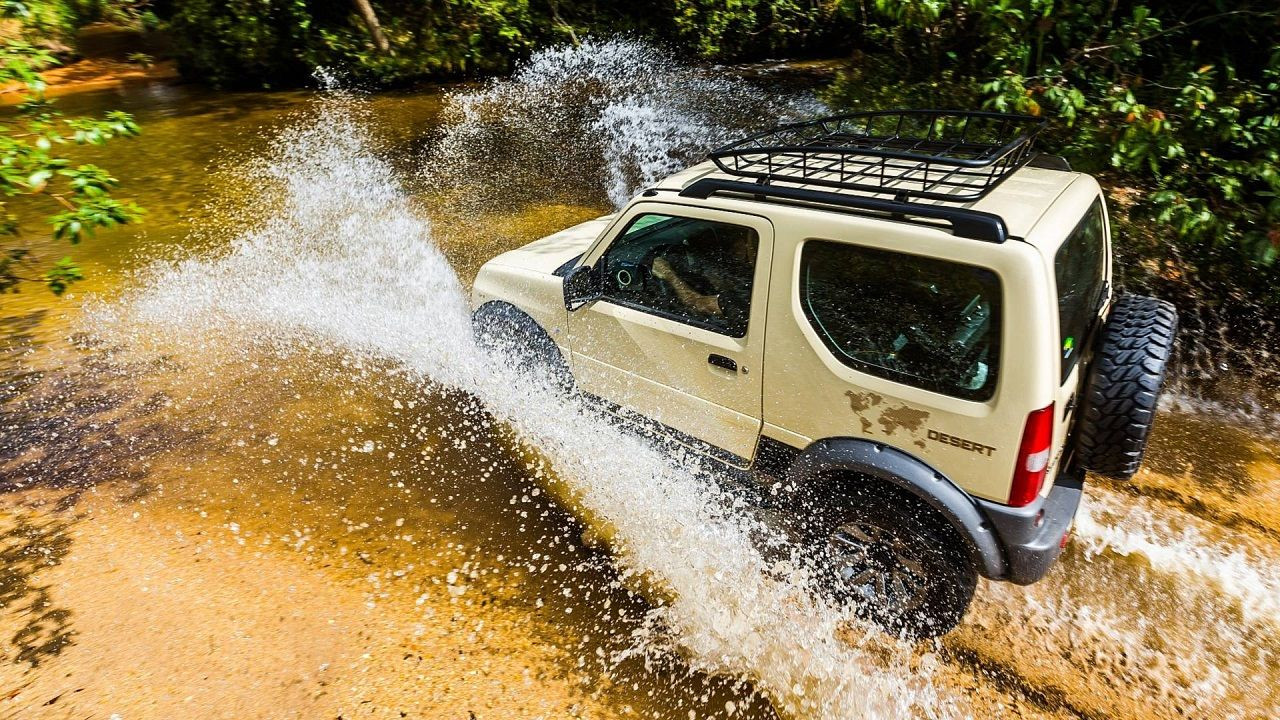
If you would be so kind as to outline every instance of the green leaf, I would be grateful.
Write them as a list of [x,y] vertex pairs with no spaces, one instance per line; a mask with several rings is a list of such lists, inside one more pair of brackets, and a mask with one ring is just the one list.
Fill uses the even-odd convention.
[[70,257],[63,257],[48,271],[43,275],[47,286],[54,295],[60,296],[74,283],[84,279],[82,269],[74,263]]

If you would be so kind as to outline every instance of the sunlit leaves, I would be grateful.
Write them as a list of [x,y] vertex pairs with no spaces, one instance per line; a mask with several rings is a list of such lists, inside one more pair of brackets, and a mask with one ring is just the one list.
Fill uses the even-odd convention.
[[[865,34],[877,47],[864,49],[860,65],[872,66],[875,51],[892,58],[875,73],[851,69],[831,97],[846,93],[882,105],[927,102],[946,105],[969,96],[989,109],[1051,117],[1054,121],[1043,149],[1068,155],[1075,167],[1107,175],[1111,182],[1139,189],[1130,208],[1134,218],[1160,226],[1157,231],[1177,247],[1216,257],[1220,249],[1239,254],[1255,267],[1274,264],[1280,242],[1280,51],[1274,40],[1280,9],[1275,3],[1249,2],[1204,5],[1178,0],[1162,3],[1063,2],[1052,0],[976,0],[960,3],[921,0],[875,0]],[[1280,303],[1280,286],[1270,290]]]
[[[99,145],[115,138],[136,136],[140,131],[130,114],[112,111],[101,118],[64,117],[44,95],[45,85],[37,70],[53,62],[47,52],[23,43],[13,42],[0,46],[0,82],[20,83],[26,87],[26,96],[16,109],[16,114],[0,122],[0,191],[6,198],[25,197],[46,204],[52,239],[76,244],[100,229],[120,226],[137,220],[143,211],[134,202],[114,200],[110,195],[119,182],[105,170],[92,164],[73,165],[64,154],[77,145]],[[0,257],[0,292],[16,292],[23,281],[41,281],[53,292],[59,295],[82,276],[82,271],[67,257],[36,278],[23,273],[36,258],[25,244],[5,250]],[[17,238],[24,223],[7,211],[0,221],[0,234]]]
[[45,273],[44,278],[50,291],[57,295],[62,295],[72,283],[83,279],[83,272],[78,266],[74,264],[70,257],[64,257],[55,263],[51,269]]

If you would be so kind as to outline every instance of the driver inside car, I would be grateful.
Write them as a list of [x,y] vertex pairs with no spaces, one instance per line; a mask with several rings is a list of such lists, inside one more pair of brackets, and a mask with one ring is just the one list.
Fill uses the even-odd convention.
[[746,333],[756,248],[746,233],[726,233],[707,228],[688,239],[680,256],[655,258],[651,265],[651,275],[667,284],[675,298],[690,316],[710,321],[738,337]]

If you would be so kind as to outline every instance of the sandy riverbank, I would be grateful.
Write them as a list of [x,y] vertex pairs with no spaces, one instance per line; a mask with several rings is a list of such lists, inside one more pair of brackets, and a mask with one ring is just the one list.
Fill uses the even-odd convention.
[[15,655],[0,664],[0,717],[83,718],[87,717],[328,718],[522,718],[615,717],[610,710],[592,705],[587,690],[552,651],[536,645],[516,617],[490,606],[478,611],[450,601],[449,593],[424,594],[416,604],[397,597],[382,598],[284,546],[261,547],[196,516],[120,501],[105,487],[85,494],[74,508],[56,509],[53,496],[40,493],[5,496],[0,514],[0,550],[6,561],[0,634],[17,642],[4,650]]

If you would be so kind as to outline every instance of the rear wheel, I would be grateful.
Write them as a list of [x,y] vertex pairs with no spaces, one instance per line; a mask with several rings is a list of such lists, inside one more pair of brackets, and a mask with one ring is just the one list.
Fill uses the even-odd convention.
[[954,628],[965,615],[976,588],[978,570],[969,553],[968,545],[944,518],[916,498],[886,487],[856,486],[819,510],[808,533],[821,591],[838,604],[850,606],[860,616],[879,625],[891,633],[913,638],[936,637]]
[[1136,473],[1142,462],[1176,335],[1177,315],[1173,306],[1165,301],[1137,295],[1122,295],[1117,300],[1101,336],[1081,399],[1083,407],[1077,438],[1077,457],[1082,467],[1102,475],[1124,480]]

